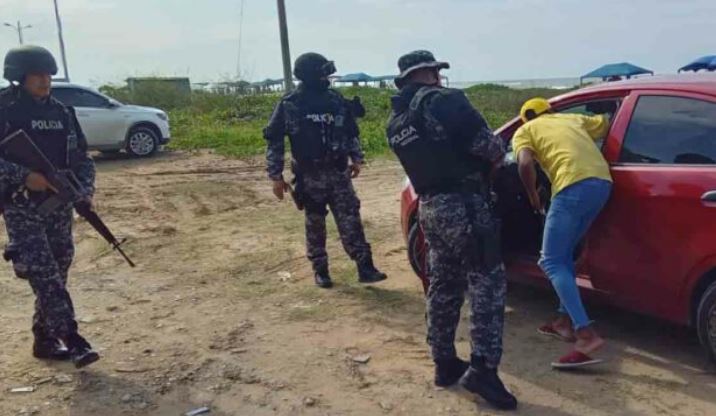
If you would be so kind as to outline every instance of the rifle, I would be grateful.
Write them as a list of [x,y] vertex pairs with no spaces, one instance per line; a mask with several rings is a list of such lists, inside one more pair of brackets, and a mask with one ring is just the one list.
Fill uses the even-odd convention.
[[38,210],[41,214],[46,215],[64,204],[71,203],[78,214],[86,220],[124,259],[132,267],[136,266],[120,247],[126,239],[118,240],[109,229],[84,197],[86,194],[79,180],[71,170],[59,170],[47,158],[31,138],[22,130],[18,130],[0,141],[0,154],[5,159],[13,163],[23,166],[32,171],[41,173],[57,191],[39,205]]

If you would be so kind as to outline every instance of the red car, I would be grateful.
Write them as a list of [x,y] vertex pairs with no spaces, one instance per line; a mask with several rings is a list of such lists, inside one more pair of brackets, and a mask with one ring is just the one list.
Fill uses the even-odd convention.
[[[702,344],[712,358],[716,357],[716,73],[645,78],[602,84],[568,93],[550,100],[555,111],[590,114],[608,114],[612,121],[609,135],[599,146],[610,165],[614,184],[611,199],[575,253],[580,288],[610,303],[629,310],[681,324],[696,327]],[[505,165],[495,176],[493,190],[497,195],[496,208],[502,220],[503,252],[509,278],[529,283],[550,284],[537,265],[542,235],[542,219],[534,214],[523,191],[514,160],[508,155]],[[421,231],[417,221],[418,200],[409,181],[401,195],[401,218],[411,264],[427,289],[425,275],[425,249]],[[521,122],[516,118],[495,132],[508,143]],[[545,197],[549,195],[547,178],[543,174],[541,180]]]

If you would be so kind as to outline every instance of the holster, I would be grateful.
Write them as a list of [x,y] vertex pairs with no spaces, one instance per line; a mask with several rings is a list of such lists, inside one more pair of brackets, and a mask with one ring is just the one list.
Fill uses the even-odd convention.
[[297,209],[300,211],[304,210],[305,206],[303,198],[304,192],[304,188],[302,179],[302,175],[294,173],[294,177],[291,181],[289,191],[292,199]]
[[476,231],[478,235],[478,239],[481,250],[481,264],[485,269],[489,271],[499,266],[502,262],[501,237],[500,239],[501,223],[499,219],[494,219],[492,222],[490,227],[484,228],[476,227]]
[[[501,221],[490,213],[492,220],[487,224],[480,224],[473,222],[472,225],[476,247],[471,251],[476,253],[476,262],[486,270],[492,270],[502,263],[501,226]],[[471,192],[464,192],[466,212],[472,222],[477,216],[474,205],[468,200],[469,195],[479,193],[488,205],[490,211],[492,211],[493,200],[489,189],[474,181],[472,184],[465,185],[470,187],[479,186],[480,190],[477,193],[473,187]]]
[[[301,210],[305,209],[309,213],[315,213],[325,215],[328,213],[325,204],[320,204],[313,200],[310,194],[306,191],[305,180],[305,172],[315,172],[311,170],[307,171],[303,169],[307,166],[305,163],[300,163],[292,159],[291,168],[295,178],[290,182],[294,185],[292,197],[295,195],[294,201],[298,209]],[[309,168],[316,168],[316,165],[309,165]]]

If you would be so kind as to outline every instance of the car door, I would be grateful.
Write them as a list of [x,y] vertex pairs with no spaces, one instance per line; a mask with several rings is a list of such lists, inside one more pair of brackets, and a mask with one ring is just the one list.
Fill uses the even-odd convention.
[[624,102],[605,147],[605,155],[610,163],[614,185],[611,199],[588,235],[587,266],[595,288],[609,292],[613,300],[637,310],[679,322],[688,314],[680,298],[687,277],[693,268],[714,254],[714,236],[716,232],[716,108],[716,98],[697,94],[655,90],[632,93]]
[[[531,208],[527,202],[521,182],[518,176],[516,165],[512,169],[512,179],[505,188],[518,188],[519,195],[516,199],[510,192],[503,192],[502,200],[522,200],[511,203],[501,213],[503,221],[502,237],[508,247],[519,246],[523,252],[519,257],[519,262],[512,261],[515,253],[507,253],[506,258],[513,268],[518,271],[524,276],[529,276],[541,280],[545,279],[543,272],[537,265],[537,261],[542,240],[543,224],[541,219],[537,225],[527,212],[531,212]],[[555,111],[561,113],[589,115],[604,115],[613,120],[621,105],[623,93],[618,92],[613,95],[580,97],[566,102],[555,104]],[[591,289],[590,274],[586,267],[585,256],[581,255],[585,244],[579,243],[575,251],[576,267],[578,284],[582,287]],[[512,137],[520,122],[516,119],[513,125],[509,125],[500,130],[499,134],[503,137]],[[595,144],[600,149],[604,149],[604,139]],[[549,196],[549,189],[544,189],[543,193]],[[511,160],[515,157],[510,154],[507,158]]]
[[103,148],[120,146],[124,141],[126,133],[126,117],[117,107],[112,105],[105,97],[84,89],[71,87],[67,88],[63,87],[55,89],[54,96],[60,101],[75,108],[78,120],[91,148]]

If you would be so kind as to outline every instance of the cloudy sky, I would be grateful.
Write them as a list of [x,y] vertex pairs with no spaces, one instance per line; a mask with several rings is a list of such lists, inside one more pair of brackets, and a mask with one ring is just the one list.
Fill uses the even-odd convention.
[[[394,73],[397,57],[410,49],[425,48],[433,50],[438,58],[450,61],[454,67],[447,73],[455,81],[494,80],[578,76],[604,63],[629,61],[662,73],[673,72],[680,66],[701,55],[716,54],[713,32],[716,0],[600,0],[286,0],[292,58],[303,52],[315,50],[334,59],[340,73],[363,71],[375,75]],[[128,76],[155,75],[190,76],[193,82],[234,78],[238,66],[244,79],[280,78],[282,73],[275,0],[245,0],[240,65],[238,61],[241,0],[59,0],[64,25],[70,71],[73,81],[97,86],[106,82],[120,82]],[[52,0],[0,0],[0,22],[21,21],[34,27],[25,31],[25,41],[58,51]],[[0,29],[0,55],[17,43],[17,33],[3,25]]]

